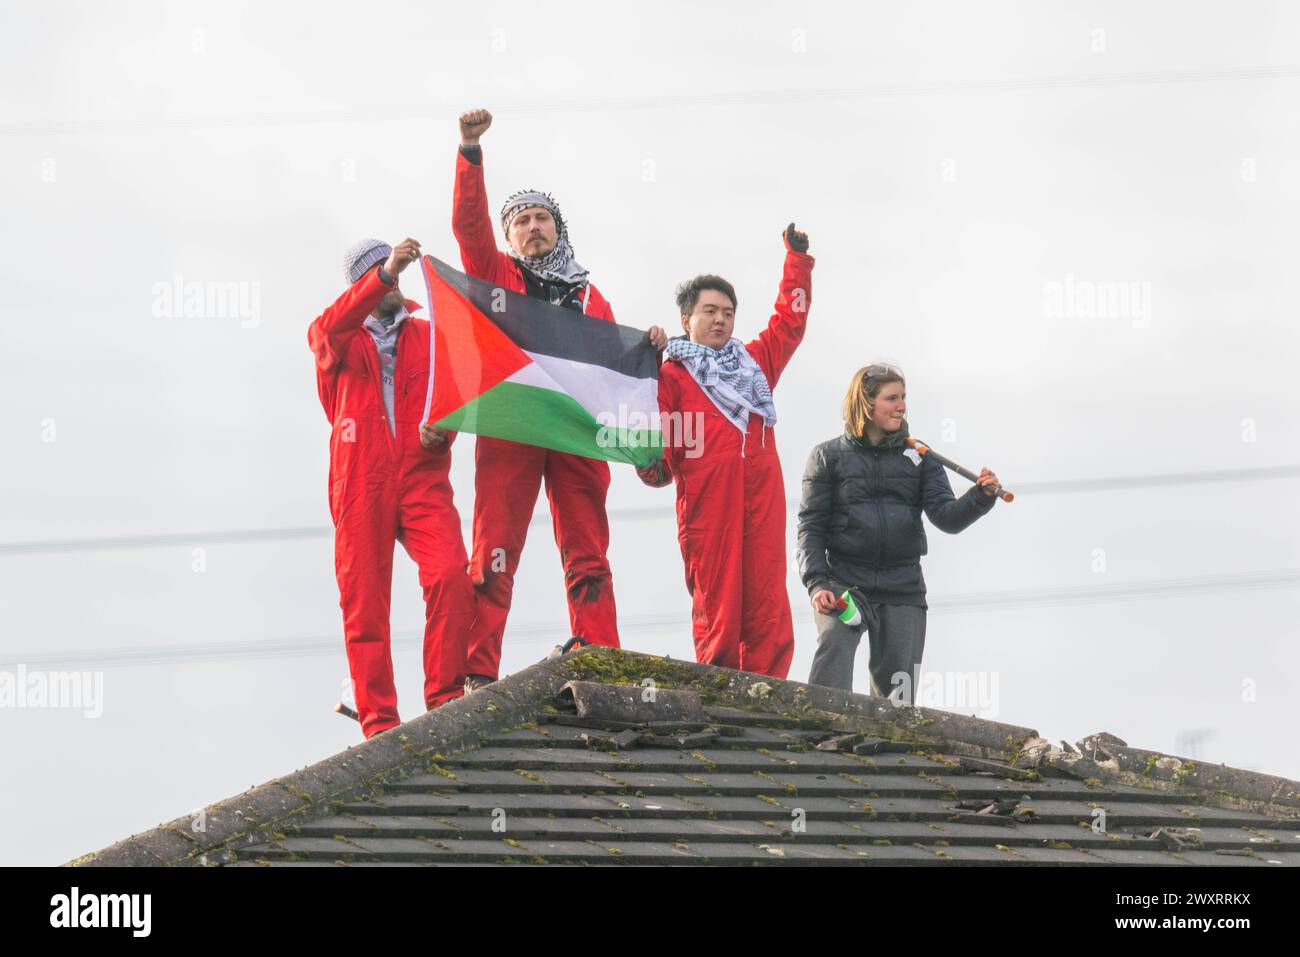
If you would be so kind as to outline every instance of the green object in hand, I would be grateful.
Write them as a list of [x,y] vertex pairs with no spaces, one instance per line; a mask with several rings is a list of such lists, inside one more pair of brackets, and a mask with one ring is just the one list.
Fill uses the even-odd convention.
[[839,598],[835,607],[835,611],[840,621],[850,626],[858,626],[862,620],[861,613],[856,604],[850,591],[846,590]]

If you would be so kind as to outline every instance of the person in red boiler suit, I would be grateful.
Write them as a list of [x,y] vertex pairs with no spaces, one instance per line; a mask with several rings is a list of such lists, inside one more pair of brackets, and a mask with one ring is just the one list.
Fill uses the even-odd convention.
[[[563,561],[571,634],[594,644],[619,647],[612,577],[607,557],[609,530],[605,504],[611,475],[606,462],[480,435],[475,448],[475,504],[470,572],[475,586],[477,615],[470,641],[467,692],[498,679],[504,629],[511,604],[515,575],[541,484],[545,483],[555,537]],[[461,146],[458,152],[453,205],[453,229],[466,273],[504,288],[613,322],[612,308],[574,257],[563,216],[550,194],[527,189],[508,197],[500,214],[510,252],[498,250],[486,194],[480,138],[492,124],[491,113],[477,108],[460,115]],[[666,332],[656,326],[649,331],[651,341],[661,349],[667,342]]]
[[793,627],[786,585],[786,509],[783,478],[773,430],[777,417],[771,393],[804,334],[810,301],[813,258],[807,254],[808,238],[791,224],[785,232],[786,258],[774,315],[759,336],[746,344],[732,337],[737,303],[734,287],[720,276],[700,275],[678,288],[677,303],[685,335],[669,341],[660,374],[659,397],[665,446],[664,460],[638,473],[645,483],[656,486],[675,481],[677,519],[687,587],[693,598],[693,638],[699,662],[785,678],[793,655]]
[[390,597],[395,542],[400,541],[417,564],[426,608],[423,650],[425,706],[430,710],[464,693],[466,644],[474,613],[472,586],[466,574],[467,557],[448,474],[455,434],[422,424],[429,372],[430,325],[411,314],[420,304],[403,298],[397,276],[420,255],[419,243],[409,238],[394,248],[377,240],[366,240],[351,249],[344,262],[349,288],[309,326],[308,340],[315,358],[318,393],[331,428],[328,502],[336,531],[335,555],[347,655],[362,732],[366,738],[400,724],[390,650]]

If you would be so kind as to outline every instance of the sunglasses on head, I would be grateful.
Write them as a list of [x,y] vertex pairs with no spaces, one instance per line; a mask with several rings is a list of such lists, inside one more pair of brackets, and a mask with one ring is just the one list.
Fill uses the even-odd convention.
[[868,378],[874,377],[895,376],[900,378],[904,378],[902,370],[892,365],[881,363],[876,363],[867,367],[866,374]]

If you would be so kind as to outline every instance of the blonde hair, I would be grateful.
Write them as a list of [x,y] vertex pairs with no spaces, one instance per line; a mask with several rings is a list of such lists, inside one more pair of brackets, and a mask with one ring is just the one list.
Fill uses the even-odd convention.
[[860,439],[865,437],[867,422],[873,420],[874,402],[884,385],[896,382],[905,384],[905,379],[901,369],[894,365],[882,362],[874,362],[858,370],[852,378],[843,403],[843,416],[847,431],[853,436]]

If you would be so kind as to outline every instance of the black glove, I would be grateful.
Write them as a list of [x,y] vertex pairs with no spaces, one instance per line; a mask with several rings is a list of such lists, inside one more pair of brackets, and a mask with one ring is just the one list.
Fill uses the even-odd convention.
[[785,245],[789,250],[801,253],[807,253],[809,246],[809,241],[806,234],[796,231],[795,225],[792,221],[788,226],[784,235]]

